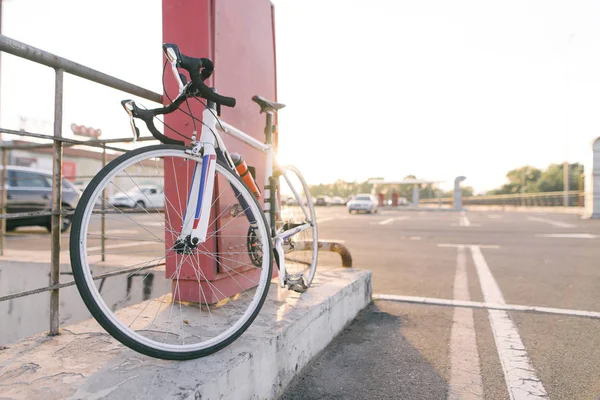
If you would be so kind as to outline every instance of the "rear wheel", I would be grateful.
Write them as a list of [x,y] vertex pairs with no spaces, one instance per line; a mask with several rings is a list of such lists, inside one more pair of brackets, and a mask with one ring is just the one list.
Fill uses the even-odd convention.
[[293,166],[282,167],[282,174],[279,180],[280,196],[293,196],[296,200],[282,206],[280,210],[280,217],[277,227],[278,233],[299,226],[304,226],[304,230],[284,240],[285,266],[290,288],[300,290],[309,287],[315,275],[318,257],[318,239],[316,215],[308,186],[299,171]]
[[[70,245],[71,260],[75,281],[85,303],[96,320],[114,337],[127,346],[146,355],[167,359],[189,359],[208,355],[230,344],[246,330],[256,317],[265,299],[270,285],[272,266],[272,248],[269,230],[260,206],[243,182],[222,163],[217,162],[207,241],[203,243],[177,242],[186,208],[194,168],[201,172],[203,159],[186,153],[184,147],[159,145],[146,147],[126,153],[105,166],[86,188],[74,214]],[[116,192],[129,193],[133,192],[143,193],[139,186],[153,183],[168,194],[156,206],[146,197],[143,205],[136,209],[123,210],[109,204],[106,198]],[[176,179],[165,179],[165,171]],[[249,241],[256,245],[249,249]],[[107,210],[101,210],[103,201]]]

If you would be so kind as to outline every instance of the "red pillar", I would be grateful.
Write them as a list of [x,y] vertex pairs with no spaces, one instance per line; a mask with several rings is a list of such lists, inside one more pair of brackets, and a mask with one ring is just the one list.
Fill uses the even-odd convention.
[[399,196],[397,192],[395,190],[391,195],[392,205],[393,207],[397,207],[398,205],[398,200]]
[[385,198],[384,194],[380,192],[379,194],[378,192],[378,204],[380,207],[384,205],[384,198]]
[[[215,72],[207,84],[216,87],[218,93],[237,98],[237,106],[232,109],[222,107],[222,119],[260,140],[264,140],[264,116],[259,114],[259,108],[250,98],[256,94],[276,100],[275,44],[273,5],[267,0],[187,0],[163,0],[163,42],[177,44],[183,53],[190,56],[211,58],[215,65]],[[180,198],[184,201],[190,182],[185,179],[192,176],[191,171],[165,163],[165,193],[171,204],[178,204]],[[233,281],[229,274],[221,273],[218,263],[209,257],[198,256],[203,275],[226,296],[231,296],[240,290],[238,284],[249,280]],[[242,154],[248,165],[256,167],[258,185],[262,188],[264,180],[264,154],[228,137],[223,135],[228,151]],[[182,300],[198,300],[198,283],[192,265],[182,265],[179,284]],[[190,118],[181,113],[175,113],[165,117],[165,122],[177,130],[191,137],[192,126]],[[217,297],[202,279],[203,292],[207,297],[206,301],[210,303],[220,300],[221,294]],[[166,79],[166,90],[172,97],[177,94],[177,84],[170,75]],[[199,102],[189,101],[194,115],[200,118],[204,107]],[[175,255],[171,254],[167,259],[167,276],[175,271]],[[173,224],[179,229],[181,222],[176,215],[168,215]],[[206,249],[214,250],[218,244],[213,240],[205,244]],[[258,274],[257,269],[237,270],[247,274]],[[226,248],[231,244],[220,240],[219,248]],[[166,235],[166,246],[172,246],[170,235]],[[181,139],[170,131],[165,130],[165,135]],[[214,216],[221,211],[217,203]],[[234,264],[226,266],[233,268]]]

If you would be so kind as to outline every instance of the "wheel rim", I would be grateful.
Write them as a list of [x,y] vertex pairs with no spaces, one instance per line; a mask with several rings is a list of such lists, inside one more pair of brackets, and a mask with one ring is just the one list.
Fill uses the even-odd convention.
[[[179,233],[177,219],[181,220],[189,192],[185,187],[192,174],[192,158],[181,150],[159,148],[154,151],[141,153],[120,164],[121,168],[114,170],[95,185],[82,215],[78,239],[79,258],[83,281],[97,312],[101,313],[106,322],[127,339],[151,349],[171,353],[181,353],[206,350],[221,344],[242,332],[255,316],[262,303],[270,278],[270,258],[266,257],[260,267],[242,263],[245,256],[242,251],[227,251],[237,239],[244,223],[249,225],[244,213],[227,219],[224,212],[238,202],[232,196],[231,184],[244,196],[249,196],[240,182],[221,166],[217,164],[218,186],[212,204],[218,212],[214,216],[224,219],[220,227],[212,232],[214,244],[218,246],[229,245],[215,254],[207,243],[182,254],[175,251],[172,244]],[[171,182],[179,195],[171,201],[165,197],[164,213],[152,206],[152,202],[133,218],[107,203],[106,225],[108,249],[117,249],[105,253],[106,261],[102,263],[98,250],[98,234],[88,228],[97,226],[93,219],[101,219],[101,213],[94,214],[95,199],[102,198],[103,189],[113,186],[120,188],[125,177],[134,182],[132,168],[147,181],[152,177],[154,183],[160,181],[160,159],[164,168],[184,170],[187,177]],[[147,252],[145,261],[127,262],[135,270],[124,275],[127,279],[125,299],[117,300],[114,293],[120,290],[116,275],[106,278],[104,283],[94,280],[93,275],[114,273],[119,270],[107,270],[111,257],[117,265],[127,249],[134,253],[139,250]],[[200,263],[214,262],[221,274],[221,279],[229,280],[229,287],[209,282],[207,272]],[[258,235],[262,248],[270,248],[269,234],[264,234],[267,228],[262,217],[257,219]],[[136,232],[124,232],[123,221],[133,226],[137,218],[142,222]],[[118,237],[111,243],[109,222],[115,222]],[[262,212],[255,202],[247,201],[252,216]],[[197,298],[190,291],[190,282],[198,287]],[[232,290],[242,291],[238,296],[228,296]],[[133,283],[134,278],[141,278],[141,285]],[[143,285],[141,300],[139,293],[133,294]],[[156,219],[156,215],[163,215],[162,223]],[[164,255],[160,257],[161,245]],[[142,170],[151,173],[143,175]]]
[[296,168],[289,166],[281,168],[284,174],[280,179],[280,190],[282,196],[294,196],[294,190],[301,198],[301,202],[296,200],[289,204],[281,205],[279,230],[284,229],[286,224],[310,224],[308,228],[293,236],[284,244],[286,273],[293,279],[301,275],[306,286],[310,285],[315,274],[318,255],[318,240],[315,211],[311,199],[312,197],[304,180]]

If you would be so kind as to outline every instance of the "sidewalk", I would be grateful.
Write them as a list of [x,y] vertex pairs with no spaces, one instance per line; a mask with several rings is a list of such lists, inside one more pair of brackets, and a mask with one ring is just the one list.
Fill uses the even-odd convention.
[[292,378],[344,328],[371,300],[371,272],[344,268],[330,269],[320,268],[312,288],[302,295],[272,286],[267,300],[259,316],[245,334],[228,347],[208,357],[182,362],[158,360],[141,355],[122,346],[100,328],[93,319],[65,327],[62,334],[56,337],[41,335],[29,338],[0,351],[0,398],[17,399],[41,398],[45,399],[168,399],[271,399],[280,395]]

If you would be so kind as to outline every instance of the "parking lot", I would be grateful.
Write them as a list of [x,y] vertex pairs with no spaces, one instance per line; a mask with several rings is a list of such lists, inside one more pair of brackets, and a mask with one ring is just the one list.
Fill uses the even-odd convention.
[[[352,253],[355,268],[373,270],[373,293],[409,297],[424,297],[433,302],[443,299],[467,300],[486,303],[557,308],[558,314],[464,308],[378,300],[358,317],[303,373],[288,390],[284,398],[363,398],[418,399],[461,398],[507,399],[511,398],[596,399],[600,396],[600,319],[573,316],[573,310],[600,311],[600,271],[598,267],[600,256],[600,221],[581,220],[575,215],[497,212],[403,211],[381,210],[376,214],[349,215],[344,207],[318,207],[320,238],[343,240]],[[322,265],[339,263],[334,254],[321,256]]]
[[[402,301],[376,300],[316,359],[309,365],[288,391],[285,398],[405,398],[409,399],[466,398],[507,399],[511,398],[596,399],[600,396],[600,319],[573,315],[579,310],[600,312],[600,274],[597,261],[600,256],[600,222],[559,214],[493,212],[411,211],[381,210],[375,214],[349,214],[344,206],[317,207],[320,240],[342,240],[351,251],[355,268],[373,270],[373,291],[375,295],[388,295]],[[42,228],[21,228],[6,237],[9,253],[32,261],[15,269],[4,262],[2,270],[3,293],[36,288],[47,284],[50,235]],[[3,303],[11,330],[11,339],[47,330],[47,293]],[[64,325],[88,317],[74,286],[61,290],[61,319]],[[506,304],[506,311],[436,305],[446,300],[472,301],[484,306]],[[114,237],[136,237],[126,220],[112,223],[108,233]],[[336,253],[321,253],[319,266],[342,265]],[[149,294],[153,290],[134,282],[120,282],[124,290]],[[532,306],[558,309],[554,314],[517,311],[515,306]],[[62,253],[62,281],[70,281],[67,250]],[[125,251],[123,241],[108,242],[107,251]],[[133,218],[153,227],[155,215],[138,215]],[[417,297],[426,299],[435,305],[413,304]],[[63,234],[63,248],[68,248],[68,234]]]

